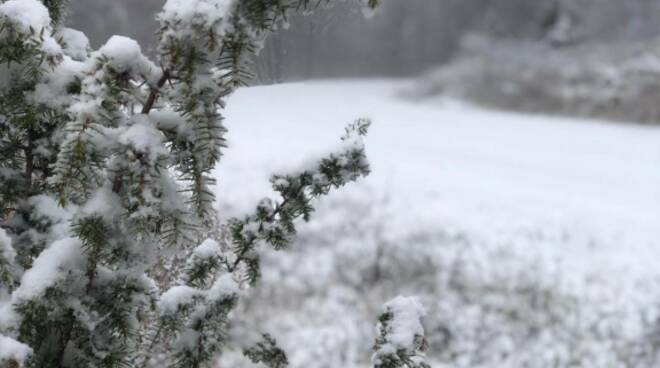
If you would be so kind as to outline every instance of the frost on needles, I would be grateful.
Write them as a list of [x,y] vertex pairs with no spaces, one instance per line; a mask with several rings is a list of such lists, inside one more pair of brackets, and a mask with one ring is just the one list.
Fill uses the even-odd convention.
[[[259,247],[287,248],[296,232],[296,221],[310,219],[313,200],[368,174],[369,168],[362,141],[370,122],[360,119],[348,127],[336,151],[297,172],[275,175],[270,181],[279,198],[263,200],[251,215],[220,223],[214,214],[211,171],[219,162],[226,144],[222,113],[226,97],[250,79],[249,56],[259,48],[265,36],[294,11],[306,9],[310,0],[168,0],[158,17],[158,63],[149,60],[135,41],[116,35],[95,51],[82,33],[62,26],[65,0],[0,0],[0,227],[0,367],[209,367],[228,341],[227,325],[243,290],[259,281]],[[273,367],[287,366],[286,356],[270,335],[264,335],[264,341],[245,349],[246,358]],[[365,4],[374,7],[377,1],[370,0]]]

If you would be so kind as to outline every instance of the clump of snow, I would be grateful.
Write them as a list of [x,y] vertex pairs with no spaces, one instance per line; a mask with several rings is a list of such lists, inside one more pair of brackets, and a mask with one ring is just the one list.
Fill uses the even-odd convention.
[[42,43],[41,48],[43,52],[49,55],[54,56],[60,55],[63,51],[61,46],[54,38],[50,37],[46,37]]
[[213,285],[208,291],[207,295],[207,299],[214,301],[231,298],[239,293],[239,286],[235,280],[233,279],[231,274],[224,274],[217,279]]
[[48,72],[40,82],[36,85],[31,97],[36,103],[42,103],[55,108],[64,106],[70,102],[70,98],[67,92],[67,88],[74,82],[76,77],[81,75],[85,69],[85,63],[74,60],[70,57],[65,56],[55,67]]
[[127,128],[125,131],[118,136],[118,143],[130,146],[140,152],[147,153],[151,159],[155,159],[162,154],[167,154],[167,151],[163,145],[164,137],[162,133],[152,124],[146,116],[142,115],[134,117],[135,123]]
[[122,36],[112,36],[99,50],[99,52],[110,59],[113,67],[120,70],[127,70],[131,68],[134,62],[142,56],[141,48],[135,40]]
[[51,32],[51,21],[48,10],[41,2],[34,0],[11,0],[4,3],[0,4],[0,22],[10,24],[11,29],[16,32],[19,38],[31,38],[33,41],[38,42],[41,50],[45,56],[57,58],[62,55],[62,48],[56,39],[50,36]]
[[385,304],[385,313],[392,313],[392,319],[390,323],[391,329],[387,334],[387,341],[395,347],[395,350],[405,349],[407,351],[415,351],[415,342],[419,336],[424,336],[424,330],[420,320],[425,316],[426,312],[423,306],[417,298],[399,296]]
[[168,21],[173,23],[194,24],[210,27],[219,19],[225,18],[234,6],[235,0],[168,0],[164,6],[162,11],[157,18],[161,21]]
[[38,195],[29,199],[29,205],[33,208],[31,216],[36,218],[40,217],[44,217],[54,225],[50,227],[49,235],[52,240],[58,240],[66,238],[69,236],[70,223],[69,222],[73,216],[74,210],[75,209],[70,206],[61,207],[54,198],[44,195]]
[[[158,303],[158,310],[162,316],[173,315],[183,308],[194,303],[196,298],[204,298],[209,302],[221,301],[235,296],[239,291],[239,286],[229,273],[221,276],[217,279],[209,290],[202,290],[185,285],[174,286],[162,295]],[[201,307],[196,314],[203,314],[206,309],[205,307]]]
[[200,259],[206,259],[217,256],[217,255],[221,254],[221,250],[220,246],[218,242],[212,239],[208,239],[201,243],[193,252],[193,255]]
[[[68,109],[70,113],[75,114],[82,115],[86,114],[88,115],[92,115],[97,112],[98,108],[101,106],[102,100],[98,98],[82,98],[74,102]],[[88,84],[88,80],[83,80],[83,85]]]
[[180,138],[184,139],[192,135],[192,130],[188,124],[186,124],[186,119],[178,112],[168,109],[163,109],[159,110],[152,110],[148,115],[150,120],[156,127],[160,129],[177,133]]
[[69,271],[77,268],[84,263],[85,256],[79,240],[72,238],[66,238],[53,243],[40,254],[35,260],[32,267],[23,275],[20,286],[12,295],[13,303],[15,304],[38,297],[48,288],[59,281],[63,280]]
[[98,50],[98,54],[109,58],[109,66],[119,71],[124,71],[133,74],[146,76],[151,81],[157,78],[158,68],[142,54],[141,48],[135,40],[122,36],[113,36]]
[[32,353],[32,349],[28,346],[13,339],[2,335],[0,335],[0,363],[7,363],[13,361],[22,364]]
[[162,295],[158,303],[158,309],[161,315],[173,315],[182,307],[191,304],[195,298],[203,295],[203,292],[198,289],[184,285],[179,285],[171,288]]
[[123,210],[120,205],[120,199],[118,195],[112,191],[112,188],[106,185],[96,190],[85,204],[83,208],[83,213],[90,214],[100,215],[106,218],[111,219],[120,216]]
[[88,51],[90,47],[90,44],[88,39],[84,33],[74,29],[68,28],[62,28],[59,32],[60,36],[64,42],[64,49],[69,56],[75,60],[82,61],[86,59],[88,55]]
[[32,29],[38,33],[42,29],[51,27],[50,26],[51,21],[48,10],[41,2],[34,0],[10,0],[0,5],[0,16],[6,17],[12,22],[21,28],[21,31],[28,32]]
[[161,37],[161,41],[182,40],[189,42],[206,42],[206,38],[212,36],[216,39],[221,39],[231,28],[228,15],[232,12],[237,2],[236,0],[168,0],[159,14],[157,18],[160,23],[163,30]]

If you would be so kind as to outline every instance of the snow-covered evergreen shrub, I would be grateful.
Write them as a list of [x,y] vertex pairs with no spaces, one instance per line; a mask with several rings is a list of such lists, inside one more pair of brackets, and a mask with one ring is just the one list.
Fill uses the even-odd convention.
[[[243,290],[260,279],[259,245],[285,249],[296,233],[295,220],[308,219],[313,211],[311,201],[369,173],[362,139],[370,123],[363,119],[349,125],[338,149],[313,165],[293,173],[272,176],[272,187],[280,199],[262,201],[252,215],[217,224],[214,216],[211,171],[219,161],[226,143],[222,114],[225,98],[250,78],[248,61],[267,33],[284,20],[289,12],[307,8],[309,0],[168,0],[158,16],[158,64],[149,60],[135,41],[115,35],[98,50],[91,50],[84,34],[62,26],[65,0],[9,0],[0,2],[0,279],[0,360],[1,366],[54,367],[208,367],[227,341],[227,324]],[[276,368],[286,365],[286,358],[269,335],[263,343],[245,351],[248,358]],[[204,239],[216,225],[222,228],[218,239]]]

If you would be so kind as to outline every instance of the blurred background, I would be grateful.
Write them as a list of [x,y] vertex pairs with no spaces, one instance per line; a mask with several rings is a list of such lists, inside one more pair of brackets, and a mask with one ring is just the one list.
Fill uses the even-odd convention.
[[[621,47],[628,43],[652,40],[660,34],[660,3],[655,0],[551,0],[536,1],[514,0],[409,0],[405,1],[385,1],[373,17],[364,17],[358,3],[344,1],[333,7],[309,16],[298,16],[291,19],[291,27],[270,38],[259,60],[263,78],[278,80],[294,80],[323,77],[377,76],[406,76],[417,75],[456,58],[463,50],[462,40],[470,33],[485,35],[493,42],[509,40],[522,41],[561,48],[574,48],[583,45],[609,44]],[[71,25],[86,30],[93,47],[98,47],[118,29],[146,45],[152,45],[155,26],[154,16],[163,4],[165,0],[72,0]]]
[[[249,211],[269,190],[268,175],[302,163],[332,147],[345,124],[362,115],[375,120],[366,145],[374,171],[367,181],[343,189],[317,204],[319,209],[310,223],[302,226],[296,245],[285,253],[264,253],[264,280],[244,302],[232,329],[236,342],[220,360],[219,367],[250,367],[240,355],[240,344],[253,340],[252,331],[270,331],[287,351],[292,367],[368,367],[374,332],[373,322],[383,302],[396,295],[418,295],[429,311],[425,321],[433,366],[459,368],[660,367],[660,127],[660,5],[659,0],[385,0],[373,14],[351,1],[338,1],[332,8],[321,4],[314,14],[293,16],[288,25],[270,37],[254,61],[257,78],[253,87],[241,89],[227,102],[228,149],[218,170],[218,212],[224,217]],[[137,39],[154,59],[154,18],[163,0],[71,0],[70,26],[85,31],[95,49],[116,33]]]
[[[320,2],[321,11],[293,17],[287,27],[269,38],[255,61],[258,83],[271,83],[321,78],[382,77],[403,77],[422,76],[426,82],[414,92],[419,96],[445,94],[493,107],[536,112],[555,113],[651,123],[660,122],[659,60],[657,54],[660,44],[660,3],[656,0],[418,0],[400,1],[384,1],[374,14],[365,16],[360,5],[352,1],[342,1],[330,8]],[[71,25],[86,32],[94,49],[119,29],[124,35],[137,39],[146,51],[153,50],[155,15],[163,4],[164,0],[72,0]],[[633,77],[635,83],[624,83]]]

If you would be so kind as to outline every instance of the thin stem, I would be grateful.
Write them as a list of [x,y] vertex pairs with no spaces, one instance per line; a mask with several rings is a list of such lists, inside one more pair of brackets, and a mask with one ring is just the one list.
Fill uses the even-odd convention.
[[164,69],[161,77],[154,88],[153,86],[146,102],[143,107],[141,114],[149,114],[155,103],[162,87],[163,87],[171,77],[169,69]]

